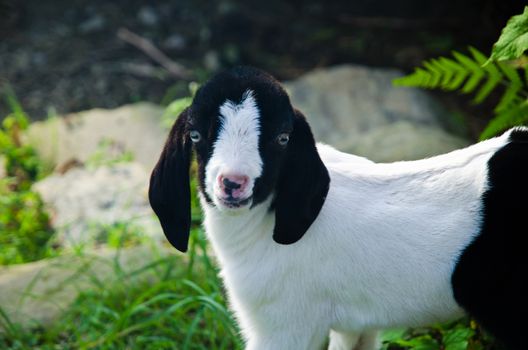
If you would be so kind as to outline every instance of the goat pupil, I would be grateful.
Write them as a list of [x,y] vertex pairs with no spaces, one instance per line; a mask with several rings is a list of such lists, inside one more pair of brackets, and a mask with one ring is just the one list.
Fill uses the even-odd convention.
[[190,137],[193,142],[197,142],[200,141],[201,137],[200,133],[197,131],[194,130],[190,132]]
[[278,143],[283,146],[284,146],[288,143],[289,139],[289,135],[287,133],[283,133],[278,136]]

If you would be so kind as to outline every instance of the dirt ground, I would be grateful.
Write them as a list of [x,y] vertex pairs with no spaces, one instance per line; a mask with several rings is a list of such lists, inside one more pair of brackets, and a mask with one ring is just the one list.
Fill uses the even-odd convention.
[[[62,114],[97,107],[111,108],[127,103],[143,100],[162,103],[186,94],[189,80],[202,81],[216,70],[239,64],[248,64],[260,67],[283,79],[292,79],[311,69],[343,63],[353,63],[382,67],[396,67],[408,71],[426,58],[448,53],[453,49],[463,50],[469,43],[487,53],[510,15],[522,12],[523,1],[483,0],[448,0],[440,2],[418,0],[340,1],[280,1],[190,0],[149,2],[136,0],[0,0],[0,87],[9,82],[32,119],[40,119],[54,113]],[[118,31],[124,28],[146,39],[176,63],[184,66],[191,74],[183,78],[172,74],[144,51],[118,37]],[[439,95],[452,109],[461,108],[466,114],[477,115],[487,111],[466,106],[467,99]],[[7,114],[7,106],[1,101],[0,116]]]

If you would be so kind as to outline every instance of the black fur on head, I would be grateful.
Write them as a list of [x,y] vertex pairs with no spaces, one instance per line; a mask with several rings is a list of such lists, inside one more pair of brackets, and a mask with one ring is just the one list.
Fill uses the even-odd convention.
[[[245,92],[249,90],[253,92],[259,112],[260,124],[260,134],[258,144],[258,151],[263,162],[262,175],[255,180],[253,191],[253,207],[265,201],[270,196],[274,196],[270,210],[274,210],[276,220],[273,238],[277,243],[286,244],[294,243],[302,237],[316,218],[323,204],[328,191],[330,179],[328,173],[317,152],[315,141],[308,124],[302,113],[292,107],[288,96],[278,81],[266,73],[257,69],[248,67],[239,67],[218,74],[199,89],[190,107],[182,113],[173,127],[159,161],[152,173],[149,194],[151,205],[160,220],[165,234],[170,242],[180,251],[186,251],[190,226],[190,207],[189,168],[191,145],[189,134],[191,130],[199,132],[203,137],[199,142],[193,143],[198,165],[199,188],[207,202],[213,206],[213,202],[205,190],[206,167],[213,152],[214,144],[218,136],[221,123],[219,116],[219,107],[228,100],[237,103],[241,101]],[[286,146],[282,146],[277,143],[277,136],[287,132],[291,138]]]

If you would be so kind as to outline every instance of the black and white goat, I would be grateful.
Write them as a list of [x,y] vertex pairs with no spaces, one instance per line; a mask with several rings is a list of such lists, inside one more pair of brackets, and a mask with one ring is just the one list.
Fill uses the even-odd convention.
[[528,316],[528,257],[526,245],[528,205],[528,129],[518,128],[470,147],[426,160],[380,164],[315,143],[309,126],[300,111],[294,109],[281,85],[267,73],[251,68],[237,68],[215,76],[198,91],[191,106],[181,114],[171,131],[160,159],[152,174],[149,195],[151,204],[169,241],[180,251],[186,251],[190,225],[189,165],[193,148],[197,157],[201,205],[205,213],[205,230],[219,261],[230,304],[236,315],[249,350],[271,350],[320,349],[330,331],[330,349],[376,349],[378,329],[422,325],[458,318],[466,311],[512,349],[528,349],[525,339]]

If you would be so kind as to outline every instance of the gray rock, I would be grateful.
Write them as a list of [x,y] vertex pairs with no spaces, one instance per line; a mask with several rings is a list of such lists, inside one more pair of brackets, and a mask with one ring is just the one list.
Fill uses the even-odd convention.
[[[378,69],[348,65],[313,71],[294,81],[285,83],[286,88],[290,94],[293,105],[298,108],[305,114],[311,125],[317,140],[330,144],[345,152],[367,155],[374,159],[387,161],[418,158],[422,156],[430,156],[468,144],[461,139],[449,134],[453,129],[451,116],[433,99],[423,91],[392,86],[392,80],[402,75],[399,71],[387,69]],[[458,129],[463,129],[459,124]]]
[[110,141],[121,149],[132,153],[135,161],[139,162],[149,171],[153,168],[158,158],[167,134],[161,125],[161,119],[163,108],[150,103],[138,103],[111,110],[97,109],[72,114],[62,118],[53,118],[46,121],[33,123],[26,134],[27,139],[36,149],[45,162],[54,165],[59,165],[75,159],[81,162],[85,162],[96,153],[101,142]]
[[62,175],[56,174],[46,178],[37,183],[33,187],[41,196],[52,214],[52,224],[57,233],[57,240],[66,247],[82,245],[86,243],[93,243],[101,233],[101,225],[125,224],[144,235],[149,236],[157,240],[161,240],[163,236],[160,226],[149,205],[147,195],[149,175],[138,163],[125,163],[93,169],[75,168]]
[[356,138],[349,140],[349,144],[343,144],[343,148],[352,150],[351,153],[366,157],[377,162],[389,162],[403,160],[417,160],[448,152],[468,146],[470,142],[461,138],[447,133],[441,129],[433,127],[414,124],[408,121],[399,121],[372,130],[365,133]]
[[[73,255],[66,255],[56,258],[20,265],[0,267],[0,305],[10,321],[25,328],[37,325],[46,325],[57,319],[77,297],[80,291],[101,286],[107,286],[113,283],[120,283],[119,279],[136,270],[170,254],[168,249],[162,246],[138,247],[118,250],[104,249]],[[156,269],[151,269],[137,278],[155,278]],[[5,322],[0,322],[0,332],[2,332],[2,326]]]

